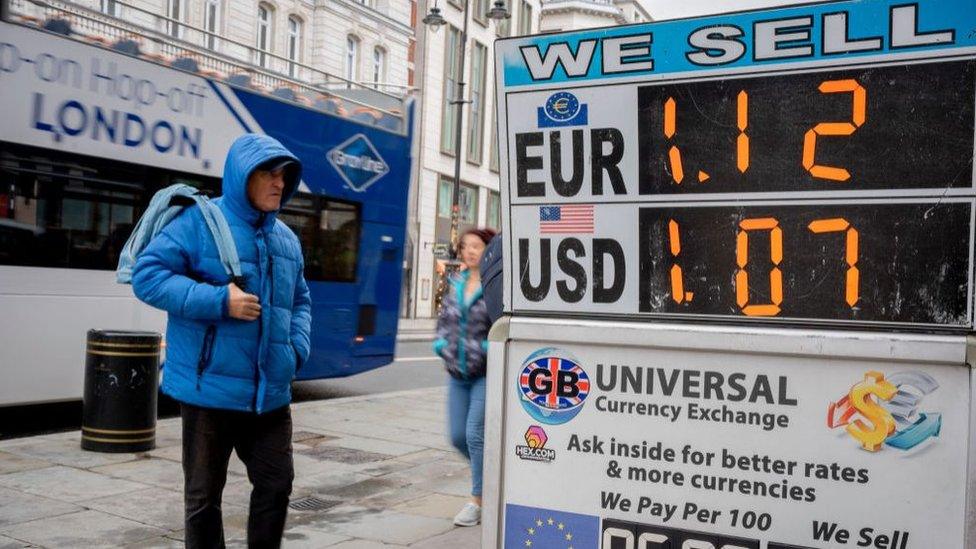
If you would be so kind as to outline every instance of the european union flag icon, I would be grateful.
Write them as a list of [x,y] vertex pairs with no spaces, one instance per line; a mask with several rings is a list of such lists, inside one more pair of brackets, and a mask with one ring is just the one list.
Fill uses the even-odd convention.
[[599,545],[599,517],[511,504],[506,504],[504,549],[597,549]]

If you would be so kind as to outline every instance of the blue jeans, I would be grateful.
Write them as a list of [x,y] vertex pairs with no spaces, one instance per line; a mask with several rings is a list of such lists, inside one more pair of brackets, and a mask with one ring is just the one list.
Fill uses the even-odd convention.
[[470,462],[472,478],[472,496],[482,496],[482,469],[483,465],[486,377],[480,377],[469,380],[460,380],[450,377],[448,388],[448,418],[451,442]]

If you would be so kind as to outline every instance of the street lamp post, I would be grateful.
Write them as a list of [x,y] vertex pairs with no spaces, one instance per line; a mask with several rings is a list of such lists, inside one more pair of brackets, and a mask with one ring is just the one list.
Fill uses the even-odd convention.
[[[464,89],[466,84],[464,80],[466,49],[469,17],[468,10],[469,0],[464,0],[462,11],[463,22],[460,40],[460,60],[456,91],[453,99],[449,103],[456,106],[456,112],[454,146],[454,172],[450,238],[450,266],[452,270],[458,268],[457,257],[460,216],[460,184],[463,105],[471,102],[464,99]],[[446,23],[436,3],[422,21],[435,32]],[[503,0],[495,0],[493,7],[486,15],[488,18],[500,21],[510,17]]]

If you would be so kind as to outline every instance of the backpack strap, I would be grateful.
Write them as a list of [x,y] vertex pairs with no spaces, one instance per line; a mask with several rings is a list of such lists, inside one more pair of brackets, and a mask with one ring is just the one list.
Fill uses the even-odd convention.
[[244,281],[239,258],[230,228],[225,217],[220,209],[204,195],[195,188],[185,184],[174,184],[156,193],[153,197],[146,211],[140,218],[121,252],[117,274],[117,281],[121,283],[131,283],[131,276],[138,256],[155,236],[184,208],[197,205],[216,245],[220,259],[226,273],[239,288],[244,289]]
[[239,288],[244,289],[244,278],[242,274],[239,258],[230,228],[222,211],[203,194],[195,194],[191,197],[197,204],[212,235],[226,273]]

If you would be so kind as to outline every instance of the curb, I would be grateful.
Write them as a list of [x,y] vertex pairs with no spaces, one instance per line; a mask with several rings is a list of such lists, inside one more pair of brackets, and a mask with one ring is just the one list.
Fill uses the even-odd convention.
[[435,334],[431,333],[408,333],[404,334],[398,334],[396,340],[399,341],[433,341],[435,338]]

